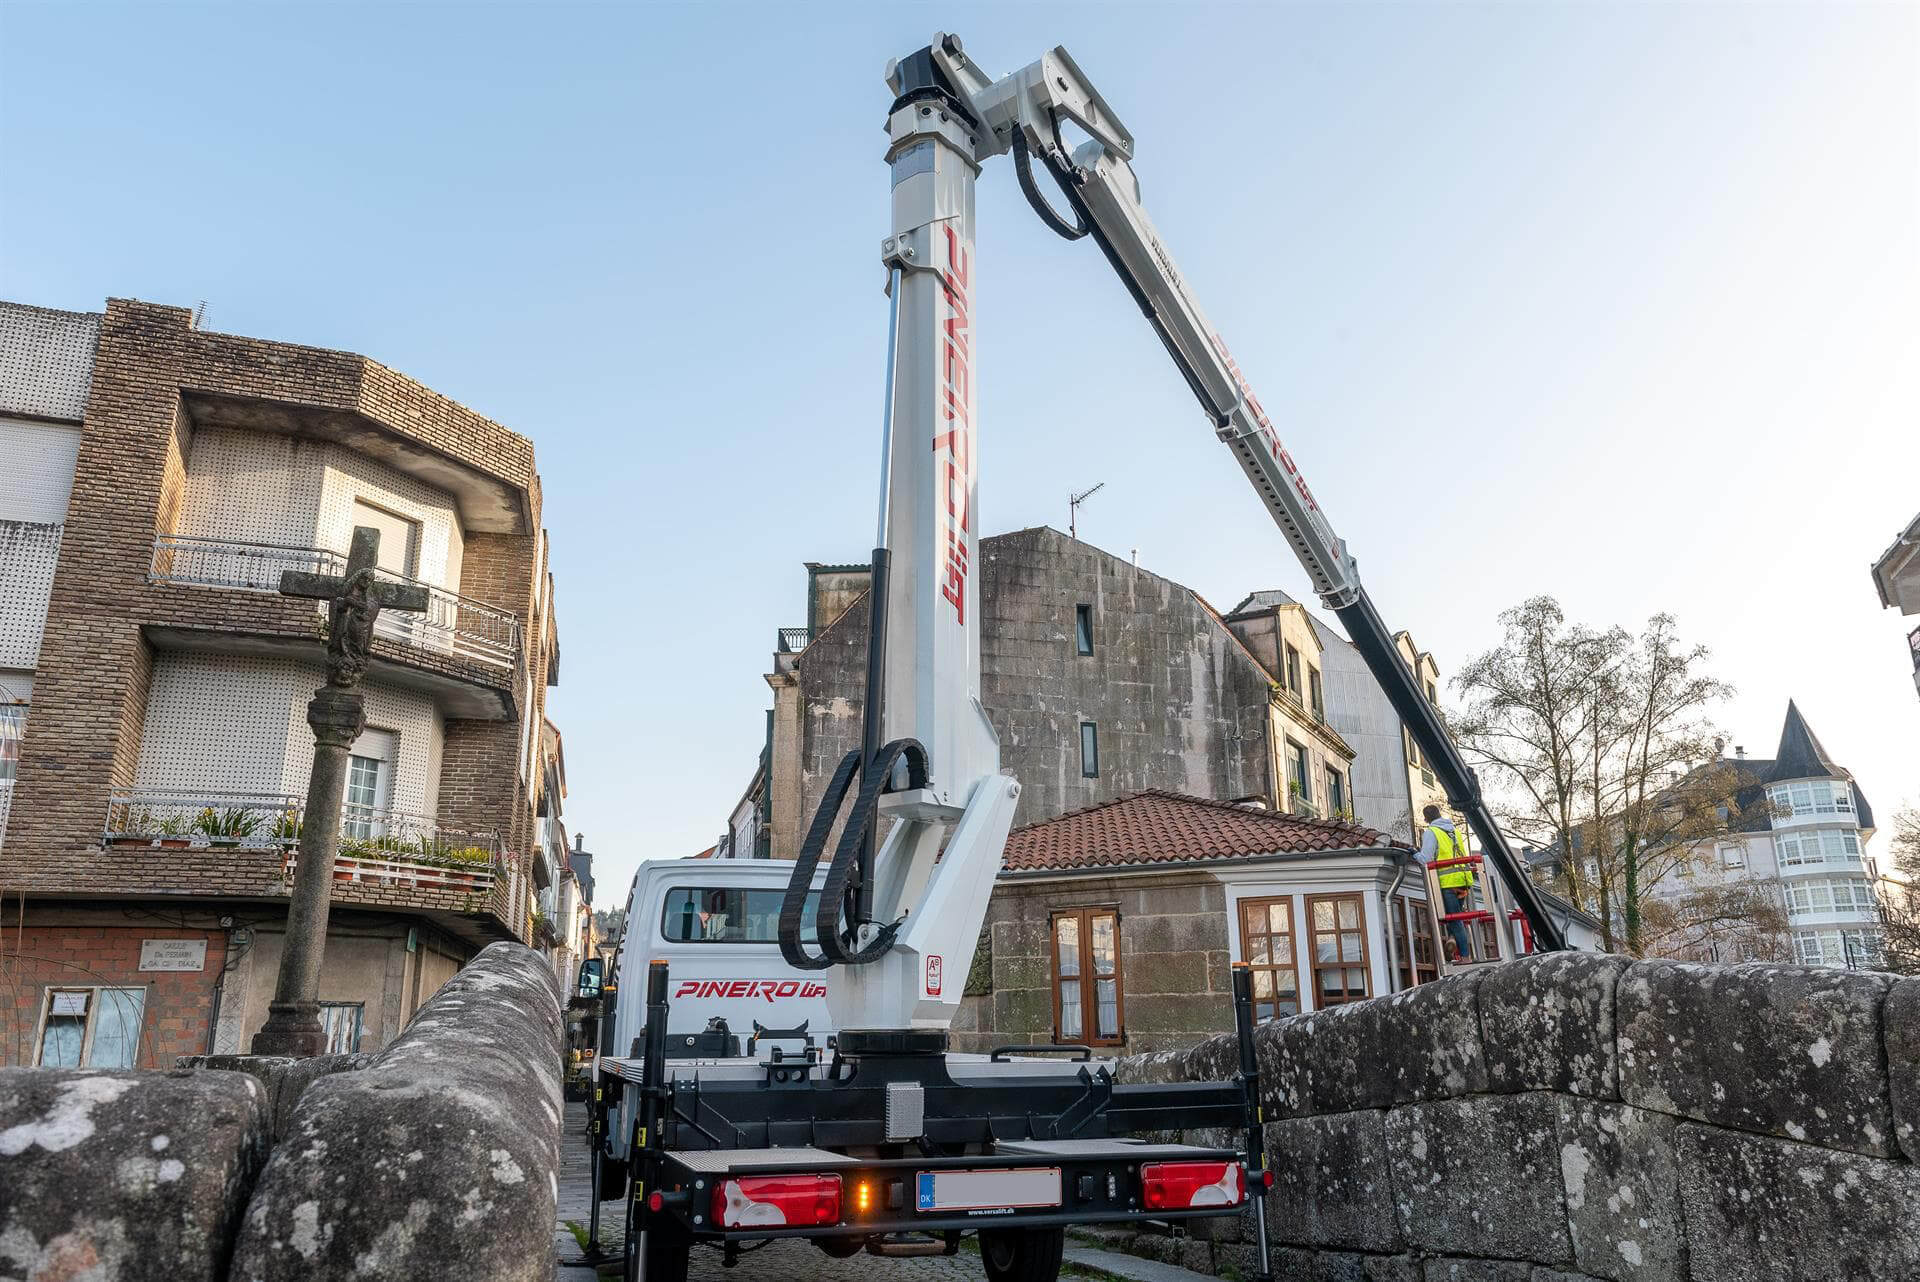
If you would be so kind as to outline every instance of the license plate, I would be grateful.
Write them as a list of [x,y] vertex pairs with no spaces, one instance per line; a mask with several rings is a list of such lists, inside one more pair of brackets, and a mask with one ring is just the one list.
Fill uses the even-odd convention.
[[1058,1206],[1062,1200],[1060,1167],[985,1170],[924,1171],[917,1174],[917,1209],[922,1212],[952,1210],[968,1212]]

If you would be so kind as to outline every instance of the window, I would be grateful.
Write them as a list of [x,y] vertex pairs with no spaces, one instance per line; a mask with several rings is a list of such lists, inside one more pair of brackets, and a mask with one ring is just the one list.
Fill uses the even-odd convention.
[[1092,606],[1088,604],[1078,604],[1076,608],[1075,631],[1077,654],[1084,656],[1091,656],[1093,651]]
[[1723,866],[1729,868],[1741,868],[1746,866],[1746,860],[1744,846],[1737,844],[1726,844],[1719,847],[1720,862]]
[[373,817],[378,807],[379,787],[382,762],[375,758],[351,754],[345,790],[345,804],[342,827],[343,835],[354,840],[367,840],[373,837]]
[[1781,867],[1790,867],[1829,863],[1857,866],[1861,852],[1857,831],[1849,829],[1829,828],[1809,828],[1775,833],[1775,841]]
[[1436,685],[1432,682],[1426,682],[1425,687],[1426,697],[1429,703],[1436,707],[1438,706],[1437,691]]
[[1438,978],[1434,924],[1429,907],[1423,902],[1401,895],[1395,899],[1392,912],[1398,956],[1398,978],[1401,991]]
[[1080,750],[1082,775],[1086,778],[1097,778],[1099,774],[1097,728],[1095,722],[1085,721],[1080,723]]
[[1801,964],[1845,968],[1871,968],[1878,965],[1881,959],[1881,939],[1877,929],[1799,931],[1794,936],[1797,958]]
[[1261,1021],[1300,1013],[1298,981],[1291,898],[1242,899],[1239,904],[1241,958],[1249,965],[1253,994],[1254,1019]]
[[1301,694],[1301,662],[1299,652],[1291,643],[1284,645],[1284,674],[1286,688],[1298,698]]
[[1369,992],[1363,901],[1359,894],[1310,896],[1307,901],[1313,974],[1313,999],[1316,1010],[1366,998]]
[[1337,771],[1329,769],[1326,773],[1326,784],[1329,813],[1330,817],[1343,815],[1346,811],[1347,807],[1343,777]]
[[320,1016],[326,1054],[350,1054],[359,1052],[362,1027],[363,1003],[338,1003],[320,1002]]
[[1119,950],[1119,915],[1116,909],[1078,909],[1055,912],[1052,917],[1054,1000],[1054,1040],[1059,1043],[1105,1045],[1119,1045],[1124,1038]]
[[1869,882],[1861,877],[1789,883],[1785,888],[1789,906],[1795,913],[1872,913],[1877,911],[1877,904]]
[[1307,748],[1289,739],[1286,743],[1288,784],[1292,804],[1291,809],[1298,813],[1312,814],[1311,780]]
[[[738,887],[680,887],[668,890],[662,916],[662,937],[669,942],[773,944],[778,941],[779,921],[785,895],[784,889],[746,889]],[[802,915],[803,933],[810,933],[818,911],[819,891],[809,894]]]
[[1310,704],[1311,709],[1317,719],[1325,720],[1324,696],[1321,673],[1317,668],[1308,666],[1308,680]]
[[49,1067],[133,1068],[137,1059],[144,1016],[145,988],[48,988],[42,1003],[42,1026],[34,1063]]
[[352,508],[352,525],[373,528],[379,532],[380,538],[376,562],[378,569],[392,575],[411,576],[415,573],[418,544],[419,522],[375,506],[355,498]]
[[23,738],[27,709],[25,704],[0,704],[0,787],[11,785],[14,781],[21,744]]
[[1769,786],[1768,796],[1776,818],[1818,815],[1853,815],[1855,811],[1850,785],[1845,780],[1807,780]]

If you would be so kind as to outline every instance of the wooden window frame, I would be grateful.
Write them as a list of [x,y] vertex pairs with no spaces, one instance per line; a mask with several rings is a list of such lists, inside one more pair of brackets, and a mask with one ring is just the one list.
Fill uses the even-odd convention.
[[[1126,1038],[1122,918],[1118,905],[1091,905],[1082,907],[1055,909],[1049,912],[1047,941],[1052,1018],[1051,1041],[1058,1045],[1123,1046]],[[1061,977],[1059,970],[1058,922],[1068,918],[1077,919],[1081,970],[1077,977],[1080,987],[1081,1036],[1069,1041],[1062,1036],[1061,1011]],[[1114,924],[1114,956],[1111,976],[1095,973],[1092,960],[1092,920],[1098,917],[1111,917]],[[1116,999],[1117,1033],[1109,1037],[1097,1037],[1098,997],[1097,980],[1110,978],[1114,981]]]
[[1320,669],[1308,663],[1308,700],[1310,709],[1318,720],[1325,721],[1324,686]]
[[[116,1071],[138,1067],[143,1049],[147,1047],[146,1025],[149,1013],[150,984],[102,984],[98,985],[50,983],[42,986],[39,1012],[31,1050],[31,1066],[41,1066],[44,1057],[47,1026],[52,1015],[54,993],[89,993],[77,1068]],[[140,994],[140,1020],[134,1034],[133,1064],[127,1066],[95,1065],[92,1060],[100,1010],[107,995],[134,991]]]
[[[1298,952],[1299,940],[1299,923],[1293,894],[1278,895],[1240,898],[1236,903],[1234,924],[1238,933],[1241,961],[1248,964],[1250,971],[1257,975],[1260,971],[1286,971],[1293,976],[1293,1000],[1297,1014],[1306,1010],[1302,999]],[[1284,966],[1277,963],[1256,964],[1251,961],[1253,951],[1247,925],[1247,911],[1255,907],[1265,914],[1275,903],[1286,906],[1288,920],[1287,941],[1288,962]],[[1279,1001],[1279,988],[1276,977],[1274,1002],[1277,1013],[1270,1018],[1285,1018],[1277,1012]],[[1275,937],[1269,929],[1256,933],[1270,940]],[[1257,1011],[1259,997],[1255,997],[1257,1022],[1259,1018]]]
[[[1393,897],[1394,931],[1399,954],[1399,969],[1396,975],[1403,991],[1438,979],[1439,938],[1430,904],[1403,894]],[[1425,938],[1431,960],[1423,964],[1416,958],[1415,947],[1422,937],[1417,929],[1423,923],[1427,928]]]
[[1336,818],[1340,812],[1351,810],[1351,799],[1348,795],[1345,776],[1332,767],[1326,767],[1325,772],[1325,780],[1328,786],[1327,818]]
[[1297,648],[1290,643],[1283,643],[1283,684],[1298,699],[1302,696],[1301,673],[1301,655]]
[[[1304,914],[1309,973],[1312,978],[1312,1009],[1317,1011],[1370,998],[1372,994],[1371,959],[1366,910],[1366,894],[1359,892],[1340,892],[1305,896]],[[1314,909],[1316,904],[1324,902],[1337,904],[1341,901],[1353,901],[1359,908],[1358,934],[1360,938],[1361,956],[1357,964],[1362,972],[1365,991],[1357,996],[1346,996],[1332,1002],[1323,1002],[1324,995],[1318,981],[1321,970],[1347,970],[1357,963],[1344,961],[1322,964],[1317,957],[1316,940],[1318,933],[1314,926]],[[1336,910],[1335,936],[1340,933]]]

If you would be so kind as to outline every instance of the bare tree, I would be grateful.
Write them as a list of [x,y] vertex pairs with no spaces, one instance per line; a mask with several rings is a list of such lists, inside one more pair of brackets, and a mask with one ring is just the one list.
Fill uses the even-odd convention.
[[1627,951],[1641,953],[1643,904],[1649,889],[1693,860],[1696,844],[1725,830],[1734,817],[1743,782],[1734,765],[1719,760],[1707,709],[1731,696],[1733,687],[1704,671],[1710,656],[1705,645],[1687,646],[1677,638],[1673,616],[1662,613],[1651,618],[1636,643],[1602,685],[1612,698],[1596,720],[1615,729],[1594,755],[1612,769],[1598,772],[1593,808],[1615,840],[1602,851],[1602,865],[1620,879],[1620,912]]
[[[1656,886],[1704,862],[1699,846],[1735,822],[1743,781],[1734,763],[1718,761],[1708,712],[1732,690],[1706,670],[1710,656],[1704,647],[1681,642],[1671,615],[1655,615],[1636,639],[1618,626],[1601,632],[1569,623],[1552,597],[1536,597],[1500,616],[1506,631],[1502,644],[1466,664],[1454,683],[1468,699],[1457,727],[1462,746],[1489,771],[1499,789],[1501,822],[1520,838],[1555,851],[1563,893],[1600,917],[1606,947],[1638,954],[1650,947],[1645,918]],[[1746,899],[1702,893],[1692,911],[1704,921],[1737,918]],[[1663,937],[1680,928],[1672,910],[1660,923]]]
[[1920,808],[1906,806],[1893,816],[1889,854],[1895,875],[1882,878],[1875,887],[1881,931],[1881,967],[1900,974],[1920,974]]
[[1766,887],[1750,883],[1706,881],[1674,898],[1649,897],[1641,907],[1641,953],[1700,961],[1793,961],[1789,944],[1789,919],[1783,904]]
[[1468,701],[1453,727],[1462,748],[1483,767],[1490,767],[1500,788],[1492,794],[1501,827],[1526,844],[1559,851],[1568,897],[1583,903],[1590,899],[1579,861],[1572,857],[1581,823],[1578,800],[1593,735],[1595,678],[1614,660],[1622,638],[1569,625],[1557,600],[1539,595],[1499,616],[1505,633],[1500,645],[1466,663],[1452,682]]

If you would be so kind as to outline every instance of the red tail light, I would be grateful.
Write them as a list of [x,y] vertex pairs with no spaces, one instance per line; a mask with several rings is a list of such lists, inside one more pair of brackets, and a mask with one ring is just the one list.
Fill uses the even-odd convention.
[[1144,1165],[1141,1170],[1145,1206],[1150,1209],[1169,1210],[1240,1205],[1247,1194],[1241,1165],[1237,1162],[1177,1162]]
[[839,1175],[800,1175],[748,1176],[722,1181],[714,1190],[711,1209],[713,1223],[724,1228],[756,1226],[812,1226],[838,1223],[842,1212],[842,1182]]

